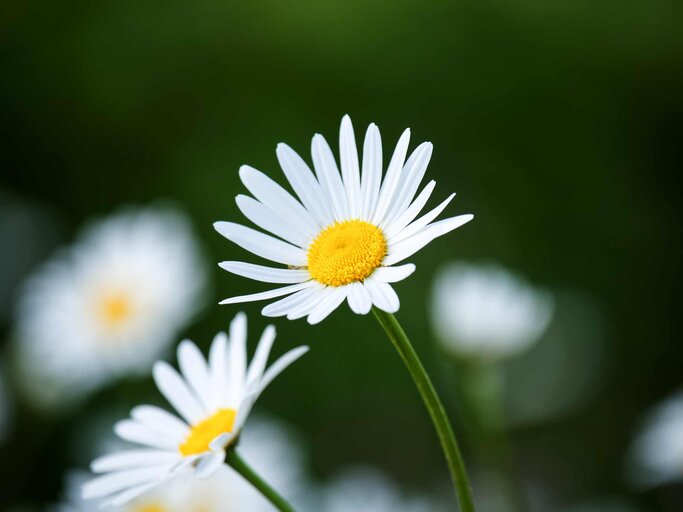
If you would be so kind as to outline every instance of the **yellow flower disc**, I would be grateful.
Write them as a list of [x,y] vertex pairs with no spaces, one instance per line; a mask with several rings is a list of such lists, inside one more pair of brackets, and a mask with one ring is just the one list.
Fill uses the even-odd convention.
[[132,301],[128,295],[124,293],[111,293],[103,296],[99,303],[101,319],[105,326],[112,328],[118,327],[130,318],[133,313]]
[[193,426],[185,441],[179,446],[179,450],[183,456],[187,456],[202,453],[209,450],[209,445],[219,434],[231,432],[236,415],[236,410],[227,408],[218,410],[215,414]]
[[308,249],[308,269],[313,279],[323,284],[336,287],[363,280],[368,277],[379,267],[387,252],[387,245],[382,231],[377,227],[367,222],[359,220],[352,220],[333,224],[321,232]]

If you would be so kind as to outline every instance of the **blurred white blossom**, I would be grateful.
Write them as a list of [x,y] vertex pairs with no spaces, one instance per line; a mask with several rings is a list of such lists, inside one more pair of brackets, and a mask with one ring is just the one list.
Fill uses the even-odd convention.
[[320,506],[318,510],[325,512],[356,512],[361,511],[384,512],[436,512],[444,509],[432,499],[422,496],[409,496],[400,488],[381,473],[374,469],[366,467],[355,467],[341,473],[322,489]]
[[[265,498],[230,467],[223,465],[208,479],[200,480],[190,473],[185,473],[148,492],[123,506],[106,508],[107,512],[274,512],[274,508]],[[298,443],[287,427],[278,422],[264,419],[255,419],[244,432],[240,440],[240,452],[247,463],[274,488],[294,503],[303,498],[305,485],[302,458]],[[67,475],[65,501],[55,508],[55,512],[98,512],[102,500],[83,500],[81,496],[81,485],[91,477],[86,471],[74,471]]]
[[634,484],[644,487],[651,487],[683,480],[683,391],[669,398],[655,407],[646,417],[642,426],[631,447],[628,463],[628,474]]
[[197,311],[205,284],[205,270],[187,220],[180,213],[165,209],[125,210],[91,225],[71,247],[60,252],[26,281],[18,302],[15,339],[23,386],[37,402],[47,406],[72,401],[122,375],[150,371],[150,367]]
[[518,353],[537,341],[547,328],[553,314],[553,300],[549,293],[534,288],[521,278],[512,274],[498,265],[477,265],[466,263],[452,263],[437,273],[433,287],[431,312],[433,322],[438,338],[447,350],[459,356],[477,358],[499,358]]

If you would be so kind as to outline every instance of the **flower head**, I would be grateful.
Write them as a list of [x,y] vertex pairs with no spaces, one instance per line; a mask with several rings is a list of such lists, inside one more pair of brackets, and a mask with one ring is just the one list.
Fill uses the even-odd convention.
[[382,148],[379,130],[373,123],[368,128],[360,161],[350,117],[342,118],[340,134],[340,172],[329,145],[321,135],[314,135],[312,142],[312,157],[315,175],[304,160],[286,144],[279,144],[276,151],[279,162],[297,198],[259,171],[246,165],[240,169],[241,180],[254,197],[239,195],[236,200],[241,212],[258,227],[274,236],[232,222],[217,222],[214,227],[223,236],[254,254],[284,266],[276,268],[227,260],[219,265],[227,271],[258,281],[289,285],[269,291],[226,299],[222,303],[227,304],[286,297],[266,306],[262,312],[265,316],[295,318],[306,317],[310,324],[322,321],[346,299],[354,313],[367,314],[373,305],[387,312],[399,310],[399,298],[390,284],[404,279],[416,269],[413,264],[398,265],[436,238],[468,222],[473,215],[463,215],[433,222],[453,198],[453,194],[431,211],[417,219],[433,191],[436,182],[431,181],[416,195],[432,153],[432,143],[424,143],[417,147],[406,161],[410,133],[407,129],[400,138],[385,173],[382,178]]
[[120,375],[146,371],[196,312],[200,296],[205,287],[205,274],[192,233],[184,216],[171,210],[146,209],[135,211],[124,211],[91,225],[72,247],[58,254],[27,281],[20,298],[15,336],[19,355],[19,364],[25,386],[35,399],[47,405],[66,402],[80,397]]
[[521,279],[499,266],[493,265],[476,265],[464,263],[454,263],[439,271],[435,277],[431,310],[433,322],[439,339],[447,350],[461,356],[479,358],[503,357],[522,351],[538,339],[545,331],[552,317],[553,301],[548,293],[534,288]]
[[648,415],[630,450],[629,463],[629,476],[635,484],[644,487],[651,487],[683,480],[683,392],[679,392],[658,405]]
[[180,374],[165,362],[157,362],[154,366],[154,380],[161,393],[179,414],[179,418],[156,406],[144,405],[133,408],[130,419],[117,422],[114,431],[123,440],[145,446],[145,449],[133,449],[107,455],[95,460],[90,468],[96,473],[105,473],[84,485],[83,494],[85,499],[109,497],[109,504],[121,505],[146,492],[179,473],[194,470],[198,478],[205,479],[212,475],[224,462],[227,450],[238,437],[255,401],[268,384],[283,370],[307,351],[308,347],[302,346],[287,352],[266,370],[266,364],[275,336],[274,326],[267,327],[261,337],[251,364],[247,365],[246,344],[246,316],[240,312],[231,323],[229,334],[219,333],[214,339],[206,361],[195,344],[185,339],[178,347]]

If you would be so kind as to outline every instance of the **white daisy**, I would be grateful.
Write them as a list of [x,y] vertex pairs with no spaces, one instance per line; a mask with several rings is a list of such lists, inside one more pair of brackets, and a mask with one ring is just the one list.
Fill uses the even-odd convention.
[[325,487],[322,492],[321,504],[318,510],[325,512],[352,512],[361,511],[384,512],[435,512],[446,509],[432,499],[426,497],[406,495],[404,491],[375,469],[362,467],[347,470],[335,477],[332,482]]
[[679,392],[658,405],[646,418],[643,425],[630,450],[629,461],[629,476],[636,485],[644,487],[651,487],[683,480],[683,392]]
[[374,306],[388,312],[399,310],[399,298],[390,284],[404,279],[416,269],[413,264],[398,265],[436,238],[468,222],[473,215],[461,215],[432,223],[453,198],[453,194],[435,208],[416,220],[432,193],[436,182],[430,181],[415,198],[431,156],[432,144],[426,142],[417,147],[406,162],[410,133],[407,129],[400,138],[382,179],[382,148],[379,130],[373,123],[368,127],[360,163],[350,117],[342,118],[340,134],[340,172],[329,145],[321,135],[314,135],[312,142],[312,157],[315,175],[303,159],[287,145],[279,144],[276,151],[279,162],[298,199],[258,170],[244,165],[240,170],[241,180],[254,197],[239,195],[235,200],[243,214],[258,227],[275,235],[271,236],[236,223],[218,221],[214,226],[224,237],[258,256],[286,266],[275,268],[234,261],[221,262],[220,266],[229,272],[259,281],[289,285],[269,291],[226,299],[221,304],[230,304],[289,296],[267,305],[262,312],[267,317],[287,316],[290,320],[307,316],[308,322],[314,324],[324,319],[346,299],[354,313],[365,314]]
[[[200,481],[190,472],[186,472],[120,506],[112,506],[109,512],[270,512],[274,510],[272,505],[240,475],[227,466],[221,466],[211,477]],[[288,498],[296,498],[303,495],[303,470],[299,446],[285,425],[271,420],[255,419],[240,437],[239,448],[241,453],[258,473],[277,489],[282,489]],[[104,500],[84,500],[81,494],[81,486],[90,477],[86,472],[72,471],[67,474],[65,500],[55,509],[60,512],[97,512]]]
[[121,421],[115,425],[114,431],[121,439],[145,446],[145,449],[133,449],[107,455],[94,460],[90,468],[96,473],[105,473],[84,485],[82,496],[86,499],[109,497],[108,504],[121,505],[157,486],[162,482],[183,472],[194,470],[198,478],[205,479],[212,475],[224,462],[227,448],[237,439],[255,401],[267,385],[283,370],[307,351],[308,347],[302,346],[287,352],[265,371],[266,364],[275,336],[274,326],[268,326],[262,335],[251,363],[247,367],[246,338],[246,316],[240,312],[230,324],[229,337],[221,332],[214,338],[207,362],[196,346],[188,340],[183,341],[178,347],[178,360],[182,376],[165,362],[154,363],[153,375],[156,385],[167,400],[180,413],[181,419],[156,406],[146,405],[135,407],[131,412],[131,419]]
[[554,301],[548,293],[530,286],[526,281],[497,265],[477,265],[465,263],[453,263],[438,272],[434,281],[431,312],[433,322],[438,338],[447,350],[459,356],[478,358],[500,358],[520,352],[539,339],[546,329],[552,317]]
[[36,400],[48,405],[73,400],[122,375],[147,371],[198,309],[199,299],[205,288],[205,272],[188,223],[180,213],[168,210],[145,209],[124,211],[91,225],[72,247],[58,254],[35,273],[27,282],[20,297],[15,335],[24,384]]

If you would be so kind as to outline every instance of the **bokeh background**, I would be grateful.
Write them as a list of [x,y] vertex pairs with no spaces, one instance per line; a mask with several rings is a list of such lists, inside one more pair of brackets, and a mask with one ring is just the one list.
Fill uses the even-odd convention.
[[[476,446],[459,425],[457,369],[435,343],[427,312],[433,274],[450,260],[498,261],[555,294],[555,315],[546,336],[537,345],[506,363],[506,396],[515,471],[524,484],[529,510],[556,510],[589,500],[624,500],[640,510],[681,510],[683,492],[677,484],[645,491],[632,488],[624,475],[625,454],[645,410],[681,386],[680,292],[681,208],[676,176],[680,173],[683,118],[683,34],[675,1],[625,2],[560,1],[344,2],[36,2],[5,1],[0,8],[0,148],[0,346],[12,413],[0,451],[0,508],[54,503],[61,493],[65,469],[86,464],[83,429],[97,417],[109,422],[154,393],[150,377],[131,378],[102,389],[75,410],[46,416],[12,390],[12,327],[14,306],[21,281],[60,246],[70,243],[84,222],[127,205],[146,205],[160,199],[170,201],[189,215],[210,269],[211,292],[199,316],[183,333],[206,349],[213,333],[226,327],[238,307],[216,305],[220,299],[254,290],[254,283],[222,272],[214,263],[228,259],[254,259],[213,231],[212,221],[242,219],[233,198],[244,191],[236,171],[246,162],[283,182],[275,156],[275,143],[286,142],[310,160],[310,138],[316,131],[325,135],[335,150],[340,116],[351,114],[358,140],[369,122],[379,124],[386,155],[405,126],[412,129],[413,143],[432,140],[435,149],[428,173],[438,184],[436,198],[458,192],[449,213],[475,213],[474,221],[416,254],[417,273],[397,287],[402,303],[399,316],[432,374],[463,439],[465,454],[477,474]],[[257,407],[291,425],[305,442],[311,474],[323,481],[341,467],[359,462],[379,468],[406,489],[424,490],[448,483],[446,472],[432,428],[407,373],[372,317],[355,317],[344,306],[319,326],[278,320],[277,352],[308,342],[314,349],[263,396]],[[258,304],[247,304],[252,333],[266,325]]]

